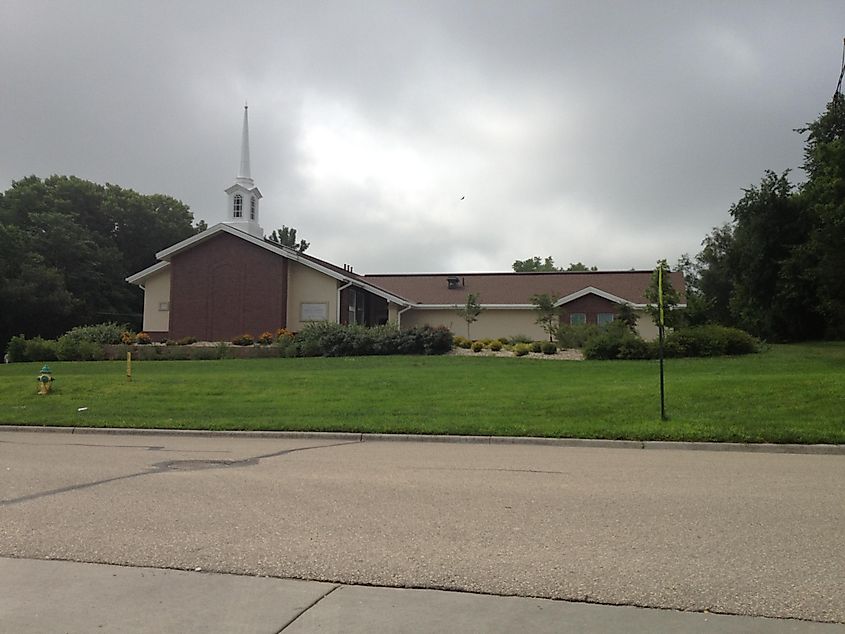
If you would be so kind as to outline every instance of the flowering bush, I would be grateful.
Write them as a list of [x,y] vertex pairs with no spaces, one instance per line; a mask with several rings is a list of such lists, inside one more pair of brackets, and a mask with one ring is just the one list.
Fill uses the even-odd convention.
[[127,330],[122,333],[121,338],[121,343],[129,345],[136,343],[137,339],[137,335],[132,332]]
[[276,341],[292,338],[294,337],[294,333],[286,328],[281,328],[276,331],[275,336]]
[[136,335],[136,343],[142,345],[147,345],[151,343],[151,336],[147,333],[142,331]]
[[252,335],[248,333],[245,333],[232,339],[232,343],[237,346],[250,346],[254,344],[254,339]]
[[262,345],[269,345],[273,343],[274,339],[274,334],[268,331],[264,331],[258,338],[256,342]]

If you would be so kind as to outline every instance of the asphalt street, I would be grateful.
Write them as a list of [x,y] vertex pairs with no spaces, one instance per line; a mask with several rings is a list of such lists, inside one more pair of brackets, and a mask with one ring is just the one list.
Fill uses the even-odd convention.
[[93,435],[2,431],[0,441],[0,557],[55,559],[269,576],[336,583],[439,589],[830,622],[845,622],[845,456],[534,446],[259,438]]

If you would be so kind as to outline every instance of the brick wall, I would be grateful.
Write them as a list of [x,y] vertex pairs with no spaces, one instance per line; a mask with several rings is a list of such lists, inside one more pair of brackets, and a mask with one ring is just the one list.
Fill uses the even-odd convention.
[[287,260],[260,247],[228,234],[223,233],[171,258],[170,330],[168,337],[174,339],[191,336],[210,341],[229,340],[241,334],[249,333],[255,336],[286,326],[287,282]]
[[562,324],[569,324],[571,313],[584,313],[586,316],[586,324],[596,324],[598,313],[616,313],[617,304],[609,300],[590,293],[572,301],[561,307],[561,316],[560,320]]

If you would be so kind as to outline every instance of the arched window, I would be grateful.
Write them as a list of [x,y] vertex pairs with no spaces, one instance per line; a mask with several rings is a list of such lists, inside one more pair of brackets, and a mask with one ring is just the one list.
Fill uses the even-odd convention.
[[252,196],[250,202],[250,220],[255,220],[256,218],[256,200],[255,196]]
[[237,218],[241,218],[243,214],[243,199],[240,194],[236,194],[233,199],[233,217]]

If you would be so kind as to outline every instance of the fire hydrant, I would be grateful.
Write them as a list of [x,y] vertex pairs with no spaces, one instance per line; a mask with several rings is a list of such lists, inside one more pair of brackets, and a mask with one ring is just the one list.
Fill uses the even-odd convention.
[[51,371],[48,365],[46,363],[41,369],[39,375],[37,376],[38,386],[38,395],[46,395],[50,393],[54,379]]

